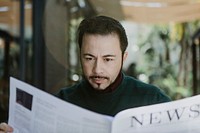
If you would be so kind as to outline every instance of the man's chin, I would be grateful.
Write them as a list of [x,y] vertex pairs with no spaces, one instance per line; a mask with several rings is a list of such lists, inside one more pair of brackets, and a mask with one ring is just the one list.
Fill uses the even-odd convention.
[[95,90],[102,91],[106,89],[108,87],[106,87],[101,84],[97,85],[99,84],[93,84],[92,86]]

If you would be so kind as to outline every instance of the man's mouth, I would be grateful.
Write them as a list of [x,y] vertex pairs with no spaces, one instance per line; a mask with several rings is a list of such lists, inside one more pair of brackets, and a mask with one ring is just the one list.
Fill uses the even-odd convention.
[[94,81],[92,82],[98,83],[96,84],[101,84],[103,81],[108,79],[108,77],[102,76],[91,76],[90,79]]

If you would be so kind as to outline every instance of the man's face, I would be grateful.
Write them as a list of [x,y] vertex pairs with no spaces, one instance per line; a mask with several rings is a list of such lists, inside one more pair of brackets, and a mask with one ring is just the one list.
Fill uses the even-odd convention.
[[[81,52],[81,61],[82,65],[83,73],[85,77],[89,82],[92,86],[94,88],[98,90],[103,90],[107,88],[108,86],[114,82],[120,71],[122,66],[122,52],[120,48],[120,43],[117,34],[101,35],[84,34],[83,38]],[[127,54],[126,52],[123,57],[125,59]]]

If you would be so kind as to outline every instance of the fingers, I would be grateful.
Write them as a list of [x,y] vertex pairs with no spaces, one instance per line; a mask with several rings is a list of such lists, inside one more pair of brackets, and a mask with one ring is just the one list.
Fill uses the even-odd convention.
[[13,132],[13,128],[11,127],[6,123],[0,123],[0,133],[2,133]]

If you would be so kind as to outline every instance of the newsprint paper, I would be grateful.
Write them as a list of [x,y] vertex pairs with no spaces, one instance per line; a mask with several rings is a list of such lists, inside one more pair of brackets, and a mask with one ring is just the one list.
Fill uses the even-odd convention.
[[38,89],[30,85],[11,77],[10,80],[9,123],[14,129],[14,133],[200,133],[200,95],[195,96],[188,98],[171,102],[136,108],[129,109],[119,112],[114,118],[109,116],[98,114],[79,107],[61,100],[52,95]]

